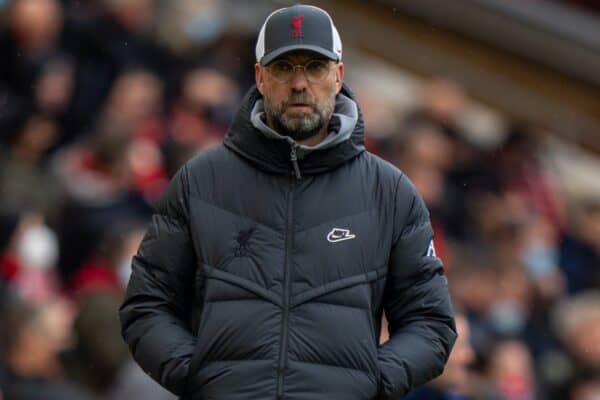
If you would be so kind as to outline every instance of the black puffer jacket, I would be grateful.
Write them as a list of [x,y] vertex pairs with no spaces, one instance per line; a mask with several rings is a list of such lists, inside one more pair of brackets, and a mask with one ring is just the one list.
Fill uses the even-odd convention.
[[[294,170],[289,142],[268,138],[251,123],[250,113],[260,96],[256,89],[250,90],[222,145],[198,156],[187,163],[173,179],[133,262],[133,272],[121,312],[123,334],[139,364],[157,381],[184,399],[221,400],[337,400],[400,399],[409,389],[440,374],[456,336],[447,286],[441,263],[431,252],[432,231],[424,204],[407,178],[393,166],[364,151],[362,121],[359,114],[348,139],[328,148],[309,152],[297,162],[299,179]],[[390,323],[391,340],[378,347],[383,309]],[[340,127],[339,118],[332,118],[332,130]],[[341,94],[354,98],[345,85]]]

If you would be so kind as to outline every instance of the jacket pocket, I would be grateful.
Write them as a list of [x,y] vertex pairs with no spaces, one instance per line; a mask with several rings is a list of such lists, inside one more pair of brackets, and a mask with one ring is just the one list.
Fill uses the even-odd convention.
[[223,299],[235,297],[244,298],[249,296],[261,298],[274,304],[281,307],[281,298],[265,288],[256,283],[225,271],[215,268],[204,263],[202,267],[207,280],[219,281],[226,284],[231,288],[227,292],[211,290],[218,285],[207,285],[207,290],[206,301],[218,301],[224,295]]
[[256,360],[275,358],[277,346],[272,332],[279,332],[280,326],[279,318],[281,314],[280,299],[258,284],[208,265],[203,264],[200,269],[204,279],[203,308],[196,335],[196,346],[190,364],[189,373],[195,387],[200,388],[202,379],[211,379],[202,372],[212,364],[245,360]]
[[377,345],[373,333],[371,301],[372,294],[371,283],[377,280],[385,274],[385,267],[336,280],[294,295],[290,302],[290,360],[307,363],[326,365],[360,371],[368,376],[370,383],[369,391],[376,392],[378,371],[377,358]]
[[386,266],[364,273],[363,273],[340,279],[300,293],[293,296],[290,302],[290,306],[293,308],[317,298],[359,285],[373,282],[383,277],[387,268]]

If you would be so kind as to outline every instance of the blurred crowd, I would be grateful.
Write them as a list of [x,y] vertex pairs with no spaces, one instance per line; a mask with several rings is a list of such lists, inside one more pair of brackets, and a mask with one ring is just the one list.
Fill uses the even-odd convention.
[[[253,50],[259,22],[247,30],[230,24],[227,2],[191,0],[165,2],[150,0],[0,0],[0,399],[174,399],[137,368],[121,338],[117,313],[130,272],[130,261],[142,237],[154,204],[172,175],[188,158],[220,142],[241,98],[253,81]],[[547,160],[547,143],[554,134],[550,126],[512,121],[494,146],[482,146],[469,138],[460,121],[470,100],[458,83],[436,77],[421,86],[421,102],[413,109],[396,110],[392,123],[381,123],[376,104],[365,100],[378,94],[358,91],[366,122],[368,149],[398,166],[410,177],[430,208],[438,257],[444,261],[455,306],[460,337],[443,376],[412,394],[410,399],[555,400],[596,400],[600,398],[600,198],[592,196],[567,197]],[[436,392],[448,397],[430,397]]]

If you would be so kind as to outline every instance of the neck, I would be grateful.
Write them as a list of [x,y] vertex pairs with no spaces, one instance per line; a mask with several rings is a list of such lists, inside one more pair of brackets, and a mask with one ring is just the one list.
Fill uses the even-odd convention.
[[304,140],[298,141],[298,144],[302,145],[311,146],[315,146],[322,142],[325,138],[327,135],[327,126],[326,126],[318,132],[318,133],[311,137]]

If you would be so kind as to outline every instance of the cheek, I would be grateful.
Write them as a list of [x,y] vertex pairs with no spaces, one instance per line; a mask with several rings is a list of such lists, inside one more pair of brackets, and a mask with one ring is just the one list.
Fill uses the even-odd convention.
[[284,88],[278,87],[267,87],[263,95],[265,101],[271,105],[279,108],[288,100],[289,96],[289,91]]
[[314,91],[315,102],[320,106],[324,106],[330,102],[334,100],[337,93],[337,90],[335,82],[330,83],[322,86],[317,90]]

